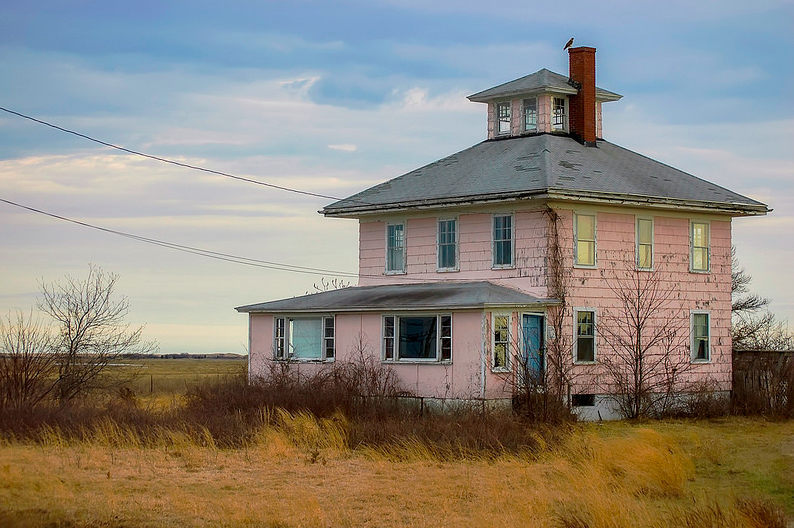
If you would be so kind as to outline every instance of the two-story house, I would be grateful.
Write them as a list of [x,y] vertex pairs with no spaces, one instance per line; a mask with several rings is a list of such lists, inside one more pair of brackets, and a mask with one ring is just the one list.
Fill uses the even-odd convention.
[[[569,49],[569,77],[545,69],[469,96],[470,101],[487,104],[487,139],[471,147],[325,207],[322,215],[359,220],[359,286],[239,307],[249,318],[250,375],[263,374],[269,361],[292,361],[300,368],[317,369],[331,362],[354,360],[362,351],[391,366],[406,389],[426,397],[508,399],[519,384],[514,376],[519,365],[536,375],[551,367],[547,357],[550,340],[565,344],[564,362],[575,404],[606,417],[615,415],[607,397],[613,388],[604,367],[616,349],[599,326],[608,313],[621,311],[621,302],[616,290],[623,276],[652,278],[667,292],[661,315],[651,314],[649,325],[671,321],[687,345],[676,352],[688,363],[681,382],[709,381],[717,391],[731,390],[731,217],[766,214],[768,206],[602,139],[602,104],[619,100],[622,96],[595,86],[595,48],[580,47]],[[556,313],[555,326],[548,318]]]

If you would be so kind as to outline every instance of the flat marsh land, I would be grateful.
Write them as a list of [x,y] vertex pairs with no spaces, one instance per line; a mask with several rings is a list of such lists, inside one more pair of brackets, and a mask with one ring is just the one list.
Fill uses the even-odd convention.
[[217,526],[222,527],[469,527],[542,526],[575,528],[626,527],[786,527],[794,517],[794,420],[779,422],[733,417],[716,419],[565,425],[553,434],[539,432],[533,450],[441,458],[426,442],[403,440],[388,445],[349,447],[351,426],[343,415],[319,419],[307,414],[272,411],[277,417],[268,417],[243,446],[220,448],[211,436],[165,429],[145,442],[112,421],[103,422],[78,439],[53,429],[30,439],[0,438],[0,526],[103,527]]

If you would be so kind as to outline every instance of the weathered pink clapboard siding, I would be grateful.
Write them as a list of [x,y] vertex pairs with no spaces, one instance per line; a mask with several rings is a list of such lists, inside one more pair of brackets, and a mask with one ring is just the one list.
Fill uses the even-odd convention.
[[[665,285],[675,288],[676,296],[668,305],[681,324],[681,331],[686,335],[688,344],[691,337],[690,310],[708,310],[710,314],[711,340],[711,359],[710,363],[696,364],[686,376],[690,382],[713,382],[722,390],[729,390],[731,381],[730,294],[730,222],[725,220],[711,220],[711,273],[694,273],[689,271],[689,219],[660,216],[654,216],[654,263],[657,274],[661,274]],[[634,269],[635,243],[635,215],[598,212],[597,217],[597,269],[573,268],[573,211],[558,211],[562,222],[560,230],[561,243],[566,255],[566,265],[572,268],[570,290],[568,296],[571,308],[596,308],[597,317],[603,317],[606,312],[618,313],[619,303],[609,285],[617,286],[628,277],[626,271]],[[586,386],[604,386],[603,372],[599,366],[582,365],[574,368],[582,392],[587,392]],[[598,355],[608,353],[603,339],[597,338]],[[574,327],[571,313],[571,336]]]
[[[551,132],[551,100],[552,96],[549,94],[542,94],[537,96],[537,109],[538,115],[536,132]],[[517,136],[527,133],[524,128],[523,98],[511,99],[511,130],[510,135]],[[496,120],[496,103],[491,102],[487,104],[487,135],[488,139],[494,139],[497,135]],[[598,122],[600,126],[600,103],[597,103],[597,110]],[[598,137],[600,137],[600,128]]]
[[[481,381],[482,321],[482,312],[475,311],[453,312],[453,359],[451,363],[420,362],[394,362],[386,363],[396,375],[402,388],[420,396],[447,398],[468,398],[480,396],[482,385]],[[382,314],[370,313],[359,314],[337,314],[335,318],[336,330],[336,363],[358,361],[361,353],[379,360],[382,356]],[[266,375],[273,364],[273,316],[266,314],[253,314],[250,319],[251,330],[251,376]],[[333,367],[334,362],[293,362],[290,366],[307,375]],[[489,379],[493,376],[488,370],[486,383],[490,397],[499,396],[500,378]]]
[[491,280],[542,297],[546,296],[546,282],[545,257],[547,245],[548,222],[542,211],[519,211],[514,212],[515,250],[515,267],[510,269],[492,269],[492,215],[482,213],[458,215],[458,272],[437,272],[437,223],[440,218],[450,218],[444,215],[421,218],[408,218],[405,222],[406,262],[406,273],[398,275],[385,274],[386,232],[387,221],[374,221],[360,222],[359,244],[359,285],[398,284],[427,278],[465,280]]

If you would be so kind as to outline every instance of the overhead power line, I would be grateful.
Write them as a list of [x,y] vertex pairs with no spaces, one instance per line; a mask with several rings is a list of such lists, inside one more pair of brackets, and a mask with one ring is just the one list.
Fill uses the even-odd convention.
[[462,279],[440,279],[430,278],[420,279],[398,276],[385,277],[381,275],[359,274],[352,272],[296,265],[279,262],[262,260],[175,243],[104,227],[49,212],[0,197],[0,202],[38,214],[84,227],[142,242],[178,251],[223,261],[274,270],[314,275],[325,275],[348,278],[357,278],[361,277],[390,280],[395,279],[416,282],[455,282]]
[[[258,185],[293,193],[339,201],[343,198],[325,194],[302,190],[290,187],[277,185],[246,177],[182,162],[146,153],[128,148],[95,138],[79,132],[0,106],[0,110],[5,112],[31,121],[87,140],[117,150],[130,154],[173,165],[229,178]],[[371,205],[364,202],[356,201],[364,205]]]

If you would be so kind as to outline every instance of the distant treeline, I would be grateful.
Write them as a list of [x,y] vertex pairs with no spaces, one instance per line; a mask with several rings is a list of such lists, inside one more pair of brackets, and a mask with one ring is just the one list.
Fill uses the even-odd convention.
[[120,357],[126,359],[220,359],[239,360],[246,359],[247,355],[231,353],[199,354],[179,353],[177,354],[126,354]]

